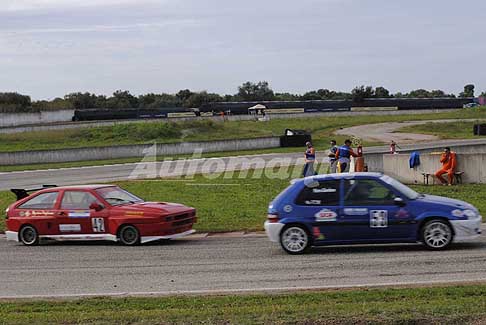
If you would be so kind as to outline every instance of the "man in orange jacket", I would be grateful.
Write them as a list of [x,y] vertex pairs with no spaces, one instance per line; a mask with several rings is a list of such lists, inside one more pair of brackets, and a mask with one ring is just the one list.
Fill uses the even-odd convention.
[[[442,168],[435,173],[435,175],[443,185],[448,184],[448,185],[452,185],[455,170],[457,162],[456,157],[456,153],[451,151],[449,147],[445,147],[443,152],[441,156],[440,162],[442,163]],[[448,182],[444,179],[442,175],[447,173],[448,177]]]

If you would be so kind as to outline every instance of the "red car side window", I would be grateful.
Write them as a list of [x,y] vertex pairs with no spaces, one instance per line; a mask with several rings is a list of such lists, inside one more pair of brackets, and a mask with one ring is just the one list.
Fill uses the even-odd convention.
[[97,198],[89,192],[79,191],[65,191],[62,200],[61,205],[61,209],[82,209],[87,210],[93,202],[98,202]]
[[42,193],[27,201],[18,207],[20,209],[53,209],[57,199],[58,193],[59,192],[50,192],[48,193]]

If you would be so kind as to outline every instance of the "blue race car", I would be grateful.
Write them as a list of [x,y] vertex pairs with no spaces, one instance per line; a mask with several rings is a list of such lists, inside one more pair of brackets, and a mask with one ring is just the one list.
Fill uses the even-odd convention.
[[377,173],[344,173],[340,174],[319,175],[296,180],[273,200],[268,209],[268,217],[264,227],[271,242],[280,242],[283,249],[289,254],[302,254],[314,246],[345,244],[393,243],[407,243],[422,242],[427,248],[435,250],[445,249],[453,242],[470,240],[478,237],[481,233],[481,224],[482,218],[475,207],[465,202],[444,197],[420,194],[391,177]]

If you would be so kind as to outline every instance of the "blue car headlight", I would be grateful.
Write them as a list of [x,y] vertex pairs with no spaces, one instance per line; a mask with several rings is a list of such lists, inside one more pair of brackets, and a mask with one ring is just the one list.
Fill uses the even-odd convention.
[[478,213],[473,210],[469,209],[464,210],[456,209],[451,212],[451,214],[455,217],[461,218],[462,217],[466,217],[469,219],[471,219],[477,217]]
[[469,209],[463,211],[463,215],[469,219],[475,218],[477,215],[478,214],[474,211]]

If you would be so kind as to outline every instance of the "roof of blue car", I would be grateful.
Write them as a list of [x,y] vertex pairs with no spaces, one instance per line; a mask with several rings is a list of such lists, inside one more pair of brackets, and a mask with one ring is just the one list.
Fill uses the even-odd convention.
[[309,179],[319,180],[332,179],[342,179],[340,178],[351,179],[357,177],[374,177],[378,178],[383,176],[383,174],[382,173],[374,172],[356,172],[352,173],[342,173],[330,174],[326,174],[311,176],[305,178],[302,180]]

